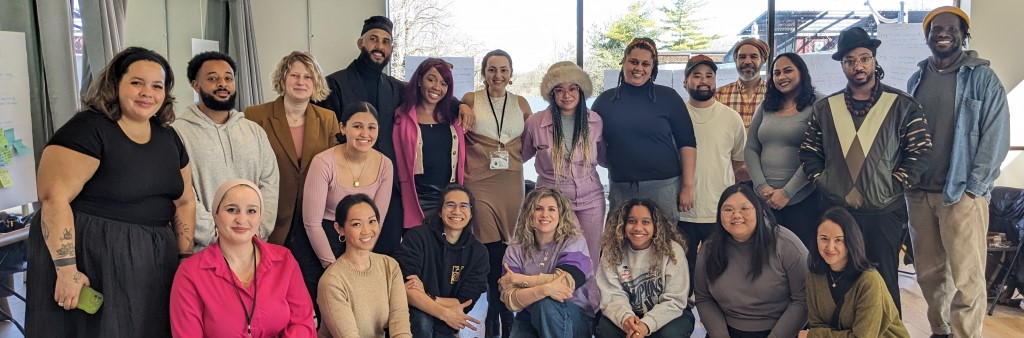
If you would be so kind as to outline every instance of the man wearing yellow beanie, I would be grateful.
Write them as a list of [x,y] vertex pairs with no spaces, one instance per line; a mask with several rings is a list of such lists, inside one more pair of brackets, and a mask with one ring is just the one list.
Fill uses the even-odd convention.
[[920,102],[925,113],[933,143],[930,164],[921,177],[920,183],[906,193],[910,223],[916,231],[914,245],[919,283],[928,306],[927,314],[934,337],[981,337],[986,299],[984,268],[986,256],[986,225],[988,221],[988,201],[993,182],[998,176],[1009,145],[1009,113],[1004,88],[986,60],[979,58],[976,51],[963,50],[969,37],[970,18],[961,10],[951,5],[932,10],[924,19],[923,26],[932,56],[920,62],[919,68],[908,81],[908,92]]

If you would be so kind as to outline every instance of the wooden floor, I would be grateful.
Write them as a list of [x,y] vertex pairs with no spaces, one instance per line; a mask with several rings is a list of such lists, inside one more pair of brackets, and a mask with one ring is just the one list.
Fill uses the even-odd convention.
[[[931,334],[930,329],[926,316],[926,305],[915,279],[915,274],[901,274],[900,279],[901,292],[904,310],[904,322],[912,337],[917,338],[927,338]],[[984,323],[984,334],[986,338],[1018,338],[1024,336],[1024,310],[1017,308],[999,305],[992,316],[987,316]],[[6,322],[0,322],[0,338],[24,337],[12,323]],[[16,318],[24,320],[24,303],[11,296],[8,300]],[[486,297],[481,297],[481,299],[470,314],[477,318],[483,319],[486,311]],[[482,337],[483,328],[481,326],[480,331],[475,332],[468,329],[463,330],[460,336],[464,338]],[[23,279],[23,274],[16,274],[15,279],[15,285],[19,293],[24,294],[25,286]],[[705,332],[699,321],[692,337],[701,338],[705,336]],[[901,266],[902,271],[913,272],[913,266]]]

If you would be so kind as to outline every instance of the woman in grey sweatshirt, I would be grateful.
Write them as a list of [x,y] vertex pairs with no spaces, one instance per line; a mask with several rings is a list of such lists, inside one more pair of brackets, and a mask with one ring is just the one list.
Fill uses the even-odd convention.
[[687,305],[689,278],[683,238],[675,226],[674,220],[669,219],[651,199],[630,199],[614,210],[608,219],[606,230],[601,242],[603,255],[600,268],[596,275],[601,295],[600,307],[603,314],[599,320],[596,331],[596,337],[689,337],[694,327],[694,317]]
[[718,219],[722,226],[716,228],[698,255],[694,282],[697,309],[708,335],[713,338],[778,337],[795,337],[807,321],[805,283],[807,249],[791,231],[775,223],[774,218],[751,188],[741,183],[727,188],[720,197]]

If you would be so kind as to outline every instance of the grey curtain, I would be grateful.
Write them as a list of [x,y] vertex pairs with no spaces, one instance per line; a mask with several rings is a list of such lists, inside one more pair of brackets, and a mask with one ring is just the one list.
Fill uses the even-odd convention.
[[124,49],[124,33],[126,6],[127,0],[80,0],[79,3],[82,16],[85,45],[83,79],[82,92],[88,89],[88,85],[102,70],[105,65],[111,60],[114,55]]
[[72,49],[71,10],[69,1],[29,0],[7,0],[0,3],[0,30],[25,33],[29,78],[25,85],[29,86],[30,98],[30,112],[32,119],[32,139],[37,164],[43,148],[55,129],[62,125],[77,111],[78,103],[77,89],[75,85],[74,58]]
[[259,65],[250,0],[229,0],[229,19],[230,23],[229,34],[229,53],[235,60],[237,64],[236,81],[237,109],[242,110],[249,106],[263,103],[261,80]]

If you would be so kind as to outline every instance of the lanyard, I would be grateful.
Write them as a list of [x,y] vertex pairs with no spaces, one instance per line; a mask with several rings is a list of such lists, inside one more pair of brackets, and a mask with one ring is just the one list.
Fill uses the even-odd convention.
[[501,143],[500,138],[504,120],[509,93],[506,91],[502,107],[501,119],[498,119],[496,111],[493,104],[493,99],[492,101],[488,95],[488,102],[493,115],[496,121],[497,127],[497,139],[500,145]]
[[[257,294],[256,275],[256,270],[257,266],[256,259],[256,246],[254,241],[253,246],[254,251],[253,256],[253,278],[252,282],[253,290],[253,299],[251,307],[251,310],[246,308],[240,294],[240,292],[236,287],[236,294],[244,312],[246,319],[246,325],[247,333],[248,337],[252,337],[251,323],[255,312]],[[224,257],[227,264],[227,257]],[[230,269],[230,265],[228,264],[228,265]]]

